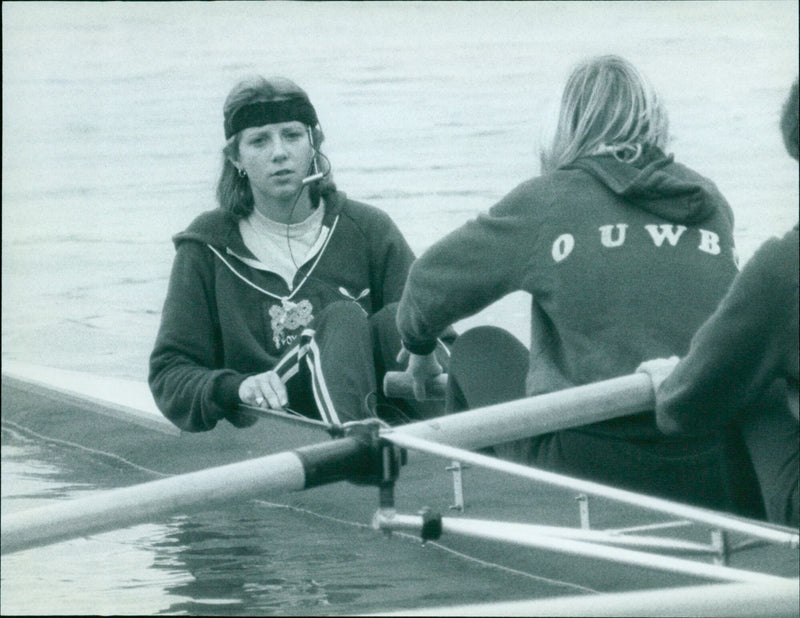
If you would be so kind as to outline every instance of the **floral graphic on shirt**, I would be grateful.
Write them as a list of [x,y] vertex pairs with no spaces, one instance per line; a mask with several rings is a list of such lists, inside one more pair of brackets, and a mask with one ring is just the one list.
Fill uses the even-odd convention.
[[271,326],[273,333],[273,341],[278,348],[292,344],[300,333],[298,331],[306,326],[314,319],[312,304],[307,300],[302,300],[298,304],[283,298],[281,305],[272,305],[269,309],[269,315],[271,319]]

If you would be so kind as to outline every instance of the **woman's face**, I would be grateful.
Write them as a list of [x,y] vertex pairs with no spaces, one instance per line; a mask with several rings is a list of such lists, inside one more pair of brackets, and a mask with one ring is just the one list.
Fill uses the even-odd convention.
[[301,180],[309,175],[312,162],[315,153],[309,141],[306,126],[298,120],[247,128],[242,130],[239,141],[239,155],[237,165],[247,173],[252,190],[268,199],[284,200],[293,198],[302,186]]

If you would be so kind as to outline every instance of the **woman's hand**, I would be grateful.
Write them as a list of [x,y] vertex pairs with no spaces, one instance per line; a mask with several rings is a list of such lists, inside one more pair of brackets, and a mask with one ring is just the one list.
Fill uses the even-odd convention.
[[420,401],[428,399],[426,388],[426,383],[431,379],[441,374],[443,370],[434,353],[426,355],[417,355],[409,352],[403,347],[397,357],[397,361],[402,364],[407,361],[408,365],[405,371],[411,376],[413,383],[413,389],[415,398]]
[[668,358],[659,358],[646,361],[641,364],[637,367],[636,372],[641,372],[646,373],[650,376],[654,392],[657,393],[661,384],[671,373],[680,360],[676,355]]
[[283,409],[288,403],[288,396],[285,386],[276,372],[272,370],[246,378],[239,387],[239,396],[241,401],[246,404],[258,407],[272,409]]

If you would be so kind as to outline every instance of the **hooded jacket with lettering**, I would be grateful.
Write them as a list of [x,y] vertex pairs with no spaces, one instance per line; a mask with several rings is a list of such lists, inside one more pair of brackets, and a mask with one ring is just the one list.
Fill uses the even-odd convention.
[[[585,157],[567,167],[522,183],[490,209],[438,241],[413,264],[398,311],[398,326],[406,349],[417,354],[428,354],[442,328],[477,312],[511,292],[521,290],[531,294],[530,365],[525,388],[530,396],[633,373],[643,360],[686,354],[694,332],[716,307],[737,272],[730,207],[712,182],[653,148],[646,149],[636,164],[622,163],[610,155]],[[590,425],[585,431],[650,439],[662,439],[651,413]]]
[[149,385],[162,413],[180,428],[191,431],[209,430],[224,417],[236,425],[244,422],[237,413],[239,385],[249,376],[272,369],[321,309],[336,301],[356,302],[368,316],[399,299],[414,255],[403,236],[389,216],[376,208],[347,199],[342,192],[326,195],[322,225],[325,239],[317,253],[297,270],[291,290],[284,279],[258,260],[243,243],[237,220],[219,208],[199,215],[186,230],[173,237],[176,252],[157,338],[150,359]]

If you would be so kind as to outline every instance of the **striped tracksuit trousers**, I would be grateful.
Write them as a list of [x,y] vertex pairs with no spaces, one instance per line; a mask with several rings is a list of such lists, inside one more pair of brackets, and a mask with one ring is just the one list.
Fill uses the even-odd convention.
[[[298,343],[286,351],[274,369],[286,385],[290,409],[312,418],[336,425],[356,420],[378,417],[392,424],[438,415],[444,413],[444,406],[438,402],[421,402],[385,398],[380,387],[386,372],[404,369],[395,360],[402,346],[395,322],[397,303],[391,303],[369,317],[356,302],[340,301],[331,304],[320,311],[309,327],[302,332]],[[440,360],[446,365],[447,352],[445,345],[440,345]]]

